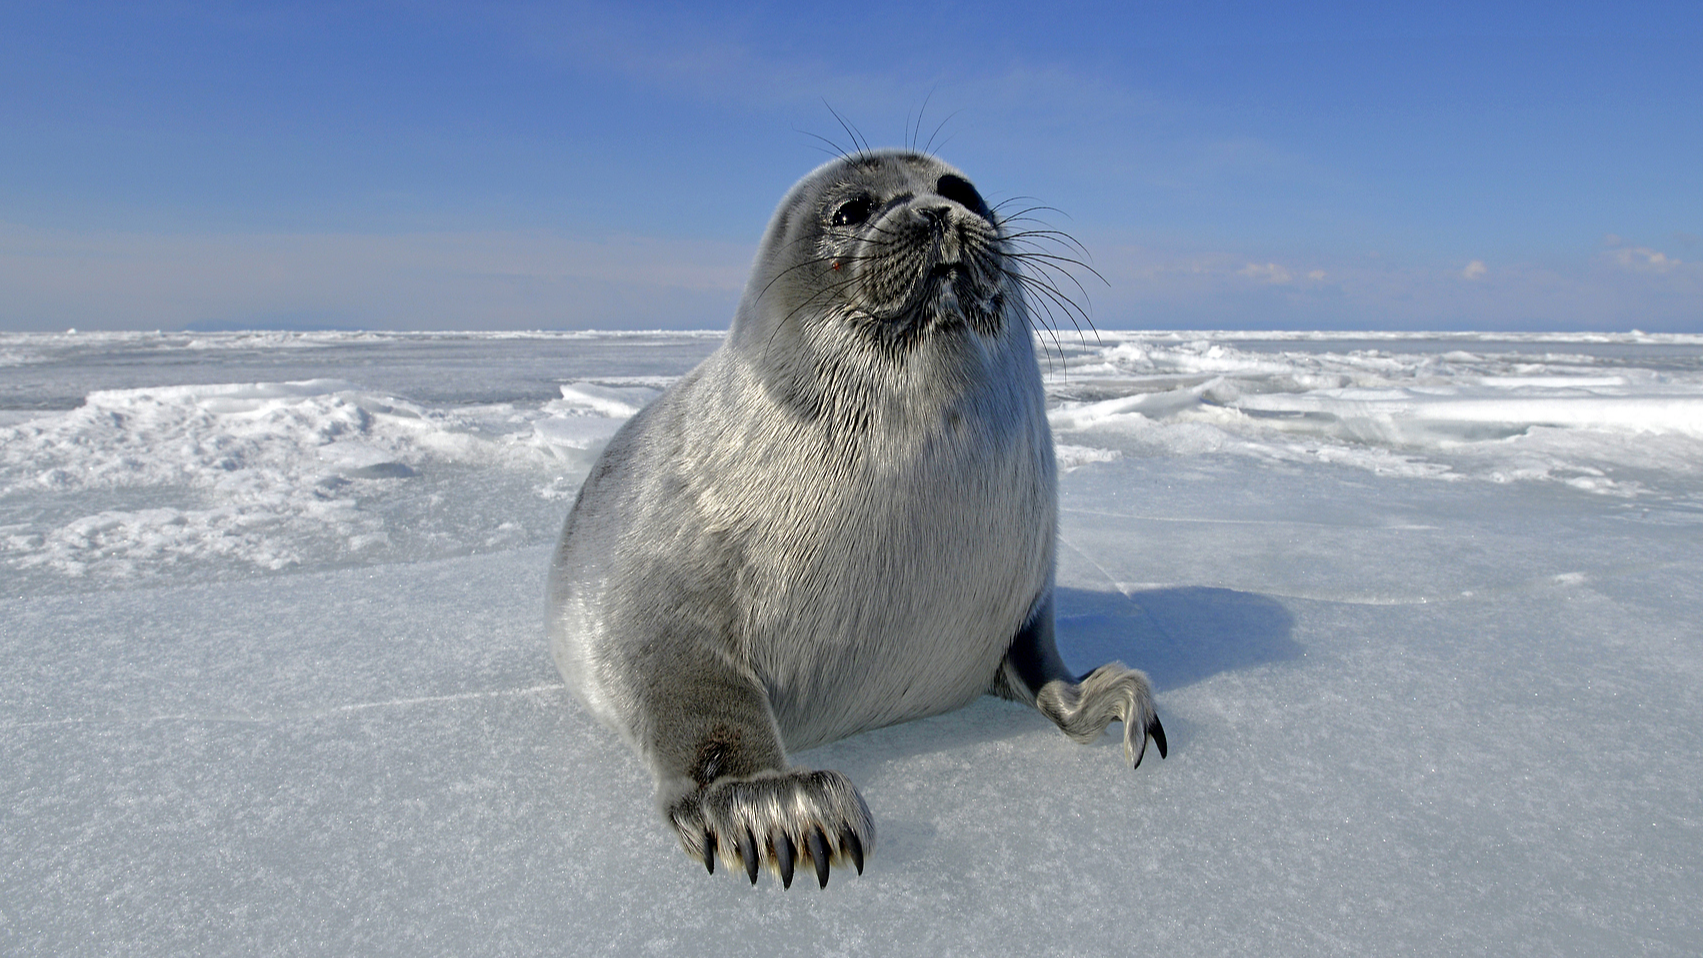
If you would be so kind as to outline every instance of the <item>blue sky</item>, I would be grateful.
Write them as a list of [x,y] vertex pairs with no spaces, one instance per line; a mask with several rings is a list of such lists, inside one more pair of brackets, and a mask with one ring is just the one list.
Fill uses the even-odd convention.
[[1245,3],[749,5],[735,9],[693,4],[69,3],[7,0],[0,7],[0,329],[241,327],[496,328],[714,328],[726,325],[759,235],[782,192],[827,155],[815,135],[848,144],[828,104],[875,145],[902,144],[914,126],[993,199],[1030,195],[1059,210],[1046,218],[1084,243],[1107,284],[1089,283],[1094,322],[1108,328],[1571,329],[1703,330],[1703,3],[1342,5]]

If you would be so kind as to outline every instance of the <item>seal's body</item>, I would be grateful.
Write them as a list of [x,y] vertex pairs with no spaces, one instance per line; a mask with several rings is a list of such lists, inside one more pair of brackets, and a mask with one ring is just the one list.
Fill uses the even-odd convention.
[[767,859],[790,885],[795,860],[808,857],[825,885],[830,861],[849,856],[859,869],[875,838],[868,809],[843,775],[792,768],[785,753],[875,727],[956,709],[987,691],[1034,703],[1076,739],[1093,739],[1115,718],[1125,721],[1126,754],[1137,764],[1149,733],[1165,749],[1146,677],[1114,662],[1076,683],[1053,648],[1051,599],[1056,521],[1055,468],[1042,388],[1016,263],[998,219],[963,175],[930,156],[886,150],[835,160],[799,181],[775,213],[725,345],[622,427],[593,468],[566,523],[552,571],[549,622],[553,655],[571,690],[645,758],[657,780],[659,803],[689,851],[713,871],[715,856],[755,874]]

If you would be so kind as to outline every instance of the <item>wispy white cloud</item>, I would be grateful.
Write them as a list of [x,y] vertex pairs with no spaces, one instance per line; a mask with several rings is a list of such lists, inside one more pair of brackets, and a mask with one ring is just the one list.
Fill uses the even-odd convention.
[[[1649,246],[1641,245],[1613,234],[1604,237],[1602,257],[1613,269],[1625,275],[1638,277],[1676,293],[1703,296],[1703,262],[1681,259]],[[1693,305],[1698,312],[1703,313],[1703,300]],[[1686,234],[1675,234],[1675,241],[1683,243]]]
[[1624,247],[1612,251],[1611,256],[1614,262],[1625,268],[1643,272],[1666,273],[1682,266],[1682,261],[1668,257],[1665,253],[1646,247]]
[[1463,283],[1464,269],[1448,263],[1412,263],[1391,255],[1328,259],[1311,269],[1224,251],[1179,251],[1151,246],[1090,243],[1097,267],[1111,285],[1095,295],[1094,321],[1106,327],[1569,330],[1693,329],[1703,302],[1703,283],[1691,282],[1685,274],[1691,262],[1664,274],[1627,270],[1607,255],[1582,255],[1570,263],[1500,262],[1476,281]]
[[1475,259],[1468,263],[1466,267],[1461,270],[1461,276],[1469,281],[1482,279],[1488,273],[1488,269],[1484,261]]
[[1238,271],[1238,275],[1260,282],[1272,284],[1287,284],[1291,282],[1292,276],[1286,268],[1273,263],[1258,264],[1254,263],[1248,263]]
[[1235,275],[1258,283],[1275,286],[1304,285],[1313,285],[1324,283],[1329,275],[1326,270],[1318,268],[1309,269],[1304,272],[1299,268],[1292,269],[1280,264],[1271,262],[1261,263],[1249,262],[1235,270]]

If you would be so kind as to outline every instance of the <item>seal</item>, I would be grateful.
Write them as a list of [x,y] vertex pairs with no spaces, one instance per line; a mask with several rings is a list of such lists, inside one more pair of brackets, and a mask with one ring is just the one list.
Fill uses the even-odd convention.
[[554,661],[578,699],[640,754],[655,778],[657,804],[687,853],[713,874],[717,859],[756,882],[760,865],[772,867],[786,887],[806,860],[825,888],[832,864],[862,866],[875,845],[874,820],[855,786],[839,772],[792,767],[786,753],[873,728],[957,709],[988,692],[1031,704],[1075,741],[1092,741],[1114,720],[1123,722],[1126,761],[1138,767],[1150,735],[1163,758],[1167,746],[1146,675],[1114,661],[1079,678],[1067,669],[1054,644],[1055,464],[1020,257],[1004,223],[961,172],[922,152],[883,149],[841,157],[806,175],[782,200],[767,229],[724,345],[621,427],[592,469],[565,524],[549,580],[549,635]]

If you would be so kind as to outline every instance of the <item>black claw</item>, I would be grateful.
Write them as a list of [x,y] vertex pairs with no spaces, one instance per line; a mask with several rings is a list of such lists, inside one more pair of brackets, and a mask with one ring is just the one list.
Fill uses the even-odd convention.
[[774,849],[784,888],[789,889],[794,876],[794,864],[795,850],[791,838],[783,832],[774,843]]
[[820,888],[825,888],[829,878],[829,858],[826,839],[820,828],[812,828],[809,833],[807,838],[810,855],[813,861]]
[[759,861],[754,837],[748,827],[743,833],[740,839],[740,853],[747,873],[752,885],[756,885],[759,869]]
[[861,876],[864,869],[864,850],[858,837],[849,827],[842,830],[843,844],[853,860],[857,873]]
[[1132,769],[1138,769],[1145,755],[1146,744],[1146,735],[1144,734],[1141,740],[1139,749],[1136,754],[1132,765]]
[[1157,746],[1162,759],[1166,758],[1168,754],[1168,748],[1164,730],[1156,714],[1147,732],[1153,739]]
[[713,875],[715,870],[716,839],[714,833],[706,829],[703,838],[703,861],[707,871]]

